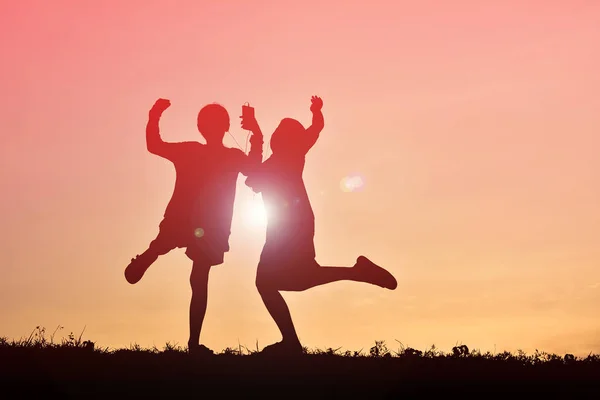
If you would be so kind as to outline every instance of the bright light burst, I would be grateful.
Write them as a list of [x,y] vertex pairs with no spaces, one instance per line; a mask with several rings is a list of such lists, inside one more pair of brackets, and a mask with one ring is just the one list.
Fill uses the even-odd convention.
[[262,228],[266,227],[267,223],[267,216],[265,208],[261,197],[257,195],[247,203],[244,211],[245,221],[250,227],[257,228]]
[[361,190],[364,186],[364,179],[360,175],[354,174],[356,175],[350,175],[343,178],[340,183],[341,190],[345,192],[353,192]]

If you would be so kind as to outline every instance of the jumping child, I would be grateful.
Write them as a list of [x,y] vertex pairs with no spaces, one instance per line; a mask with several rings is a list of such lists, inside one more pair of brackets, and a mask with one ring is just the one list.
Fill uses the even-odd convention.
[[260,258],[257,271],[256,284],[265,306],[275,321],[282,335],[282,341],[265,347],[263,353],[298,354],[303,351],[294,327],[289,310],[280,291],[302,291],[317,286],[337,281],[348,280],[367,283],[393,290],[397,287],[397,281],[388,271],[378,266],[362,255],[358,257],[355,265],[351,267],[332,267],[319,265],[315,259],[314,234],[314,216],[302,177],[306,154],[317,140],[324,125],[324,118],[321,110],[323,105],[322,99],[314,95],[311,100],[312,124],[307,130],[296,119],[284,118],[271,136],[270,144],[273,154],[263,163],[249,174],[245,183],[256,192],[261,192],[267,215],[267,225],[266,240]]
[[251,125],[247,123],[241,125],[252,131],[251,148],[248,155],[237,149],[224,147],[223,139],[230,126],[229,114],[223,106],[215,103],[204,106],[198,114],[197,125],[199,132],[206,139],[206,144],[193,141],[176,143],[167,143],[162,140],[159,131],[159,121],[162,114],[170,105],[170,100],[158,99],[150,111],[146,131],[147,151],[173,162],[176,172],[176,180],[173,194],[160,224],[158,236],[150,243],[149,248],[132,260],[125,270],[125,277],[129,283],[134,284],[140,280],[146,271],[158,258],[176,248],[186,248],[186,254],[193,262],[190,280],[192,295],[189,314],[190,330],[188,349],[191,354],[212,354],[211,350],[199,343],[200,333],[206,310],[209,269],[224,262],[224,253],[229,251],[229,240],[238,173],[248,175],[252,168],[261,164],[263,136],[257,124]]

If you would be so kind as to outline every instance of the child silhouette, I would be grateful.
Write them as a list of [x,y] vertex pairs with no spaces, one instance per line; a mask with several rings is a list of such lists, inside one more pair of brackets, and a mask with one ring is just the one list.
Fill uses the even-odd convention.
[[147,150],[151,153],[172,161],[176,171],[176,181],[172,197],[167,207],[157,236],[143,253],[134,258],[124,271],[128,283],[136,284],[150,266],[158,257],[176,248],[186,248],[186,254],[193,262],[190,280],[192,295],[189,318],[190,322],[189,353],[212,354],[211,350],[199,344],[200,333],[206,309],[208,278],[210,267],[224,263],[224,255],[229,249],[229,240],[238,172],[246,175],[262,161],[263,137],[258,125],[242,125],[253,132],[250,151],[248,155],[237,149],[224,147],[223,138],[230,126],[229,114],[224,107],[215,103],[204,106],[198,114],[197,124],[199,131],[208,143],[193,142],[167,143],[162,140],[159,131],[159,121],[162,114],[170,105],[170,100],[158,99],[150,111],[146,131]]
[[322,110],[323,103],[321,97],[313,96],[311,100],[312,124],[307,130],[296,119],[284,118],[271,136],[270,144],[273,154],[263,163],[249,174],[246,182],[256,193],[261,191],[267,215],[267,233],[257,270],[256,285],[266,307],[282,334],[282,341],[265,347],[264,353],[298,354],[303,351],[294,327],[289,310],[279,291],[302,291],[320,285],[343,280],[348,280],[368,283],[392,290],[397,287],[396,279],[386,270],[376,265],[364,256],[359,256],[354,267],[329,267],[321,266],[315,261],[314,232],[314,216],[302,177],[306,154],[316,142],[324,125]]

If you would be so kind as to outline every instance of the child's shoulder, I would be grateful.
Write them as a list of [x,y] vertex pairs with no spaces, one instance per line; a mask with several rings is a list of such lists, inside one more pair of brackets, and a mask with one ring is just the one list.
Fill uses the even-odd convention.
[[247,157],[246,153],[245,153],[240,149],[227,147],[225,151],[225,155],[227,159],[228,159],[235,162],[242,161]]
[[176,145],[181,149],[186,150],[199,150],[203,149],[206,145],[196,141],[182,141],[184,142],[179,142],[173,143]]
[[201,152],[204,145],[198,142],[190,141],[183,141],[181,142],[170,142],[165,145],[169,147],[168,148],[171,159],[186,158],[197,155]]

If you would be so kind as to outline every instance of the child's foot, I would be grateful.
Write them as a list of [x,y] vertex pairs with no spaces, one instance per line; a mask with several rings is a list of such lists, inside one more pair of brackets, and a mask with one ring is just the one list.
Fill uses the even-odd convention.
[[214,355],[214,352],[205,346],[203,345],[188,345],[188,352],[191,356],[198,357],[206,357]]
[[260,353],[261,354],[269,356],[298,356],[303,354],[303,350],[302,345],[298,342],[290,342],[282,341],[270,345],[265,347]]
[[359,256],[354,267],[363,279],[367,282],[387,289],[394,290],[397,286],[397,282],[391,273],[375,264],[367,258],[363,256]]
[[134,257],[126,268],[124,273],[126,279],[130,284],[134,284],[138,282],[143,276],[146,271],[149,267],[157,258],[145,253]]

